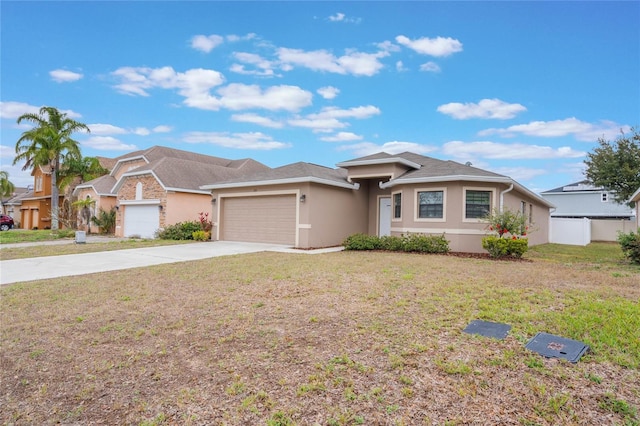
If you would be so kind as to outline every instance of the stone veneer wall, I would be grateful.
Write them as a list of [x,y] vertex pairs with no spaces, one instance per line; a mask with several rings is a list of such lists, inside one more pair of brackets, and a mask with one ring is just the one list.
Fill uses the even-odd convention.
[[[147,200],[158,199],[162,208],[160,215],[159,226],[164,228],[166,221],[166,206],[167,208],[166,191],[152,175],[147,175],[130,176],[125,178],[123,183],[118,192],[118,201],[125,200],[135,200],[136,192],[136,186],[138,182],[142,182],[142,199]],[[118,210],[116,221],[116,227],[119,229],[121,234],[124,230],[123,224],[124,208]]]

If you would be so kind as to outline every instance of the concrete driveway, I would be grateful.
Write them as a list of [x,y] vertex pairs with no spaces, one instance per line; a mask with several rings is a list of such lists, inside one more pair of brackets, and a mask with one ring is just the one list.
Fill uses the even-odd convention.
[[305,250],[295,250],[285,246],[269,244],[217,241],[215,242],[153,247],[45,257],[0,261],[0,285],[36,280],[78,275],[148,266],[162,264],[204,259],[213,257],[269,251],[306,253],[310,254],[341,250],[342,248],[309,251]]

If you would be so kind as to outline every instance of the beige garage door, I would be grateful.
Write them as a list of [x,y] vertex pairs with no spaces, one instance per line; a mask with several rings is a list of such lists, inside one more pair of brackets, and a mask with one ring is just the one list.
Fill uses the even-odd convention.
[[292,195],[278,195],[276,196],[263,196],[228,198],[222,198],[221,227],[220,240],[256,242],[294,245],[296,228],[296,197]]

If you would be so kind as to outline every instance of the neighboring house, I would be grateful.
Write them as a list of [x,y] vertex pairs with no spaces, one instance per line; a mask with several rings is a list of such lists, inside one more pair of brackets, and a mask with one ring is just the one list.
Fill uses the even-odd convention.
[[14,219],[15,228],[19,228],[21,219],[20,208],[22,204],[22,198],[26,197],[32,191],[32,187],[15,187],[13,192],[10,197],[6,197],[2,199],[2,206],[1,213],[8,215]]
[[77,186],[74,193],[79,199],[90,198],[95,201],[94,214],[101,208],[105,210],[117,209],[115,235],[128,237],[135,236],[152,238],[158,229],[180,222],[197,220],[199,212],[209,212],[211,208],[211,193],[200,188],[203,184],[234,178],[270,169],[268,167],[251,159],[231,160],[159,146],[155,146],[148,149],[131,153],[118,157],[110,174]]
[[611,219],[629,219],[635,216],[633,209],[627,205],[617,203],[614,198],[614,193],[603,188],[594,186],[585,180],[542,192],[540,195],[545,199],[557,207],[551,212],[551,217],[566,218]]
[[383,236],[416,233],[444,235],[449,242],[452,251],[482,252],[481,238],[489,233],[484,216],[495,209],[505,208],[525,213],[532,229],[529,239],[531,246],[548,242],[550,203],[508,177],[451,161],[444,161],[408,152],[392,155],[384,152],[340,163],[337,170],[307,163],[295,163],[250,176],[209,183],[201,188],[211,191],[213,204],[213,238],[219,240],[237,240],[286,244],[301,248],[310,248],[340,245],[347,236],[357,233]]
[[[24,229],[50,229],[51,225],[51,170],[49,166],[38,166],[33,169],[31,174],[34,179],[33,189],[21,198],[20,211],[20,226]],[[59,200],[59,206],[63,205],[64,196],[60,193]],[[61,229],[64,225],[60,223]]]

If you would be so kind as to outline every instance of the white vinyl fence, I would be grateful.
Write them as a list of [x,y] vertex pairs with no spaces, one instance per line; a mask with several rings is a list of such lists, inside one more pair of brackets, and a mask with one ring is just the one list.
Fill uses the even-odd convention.
[[549,242],[558,244],[577,245],[586,245],[593,241],[606,241],[615,242],[619,232],[627,233],[632,231],[636,231],[636,222],[633,220],[607,220],[603,219],[573,218],[551,218],[550,227]]

